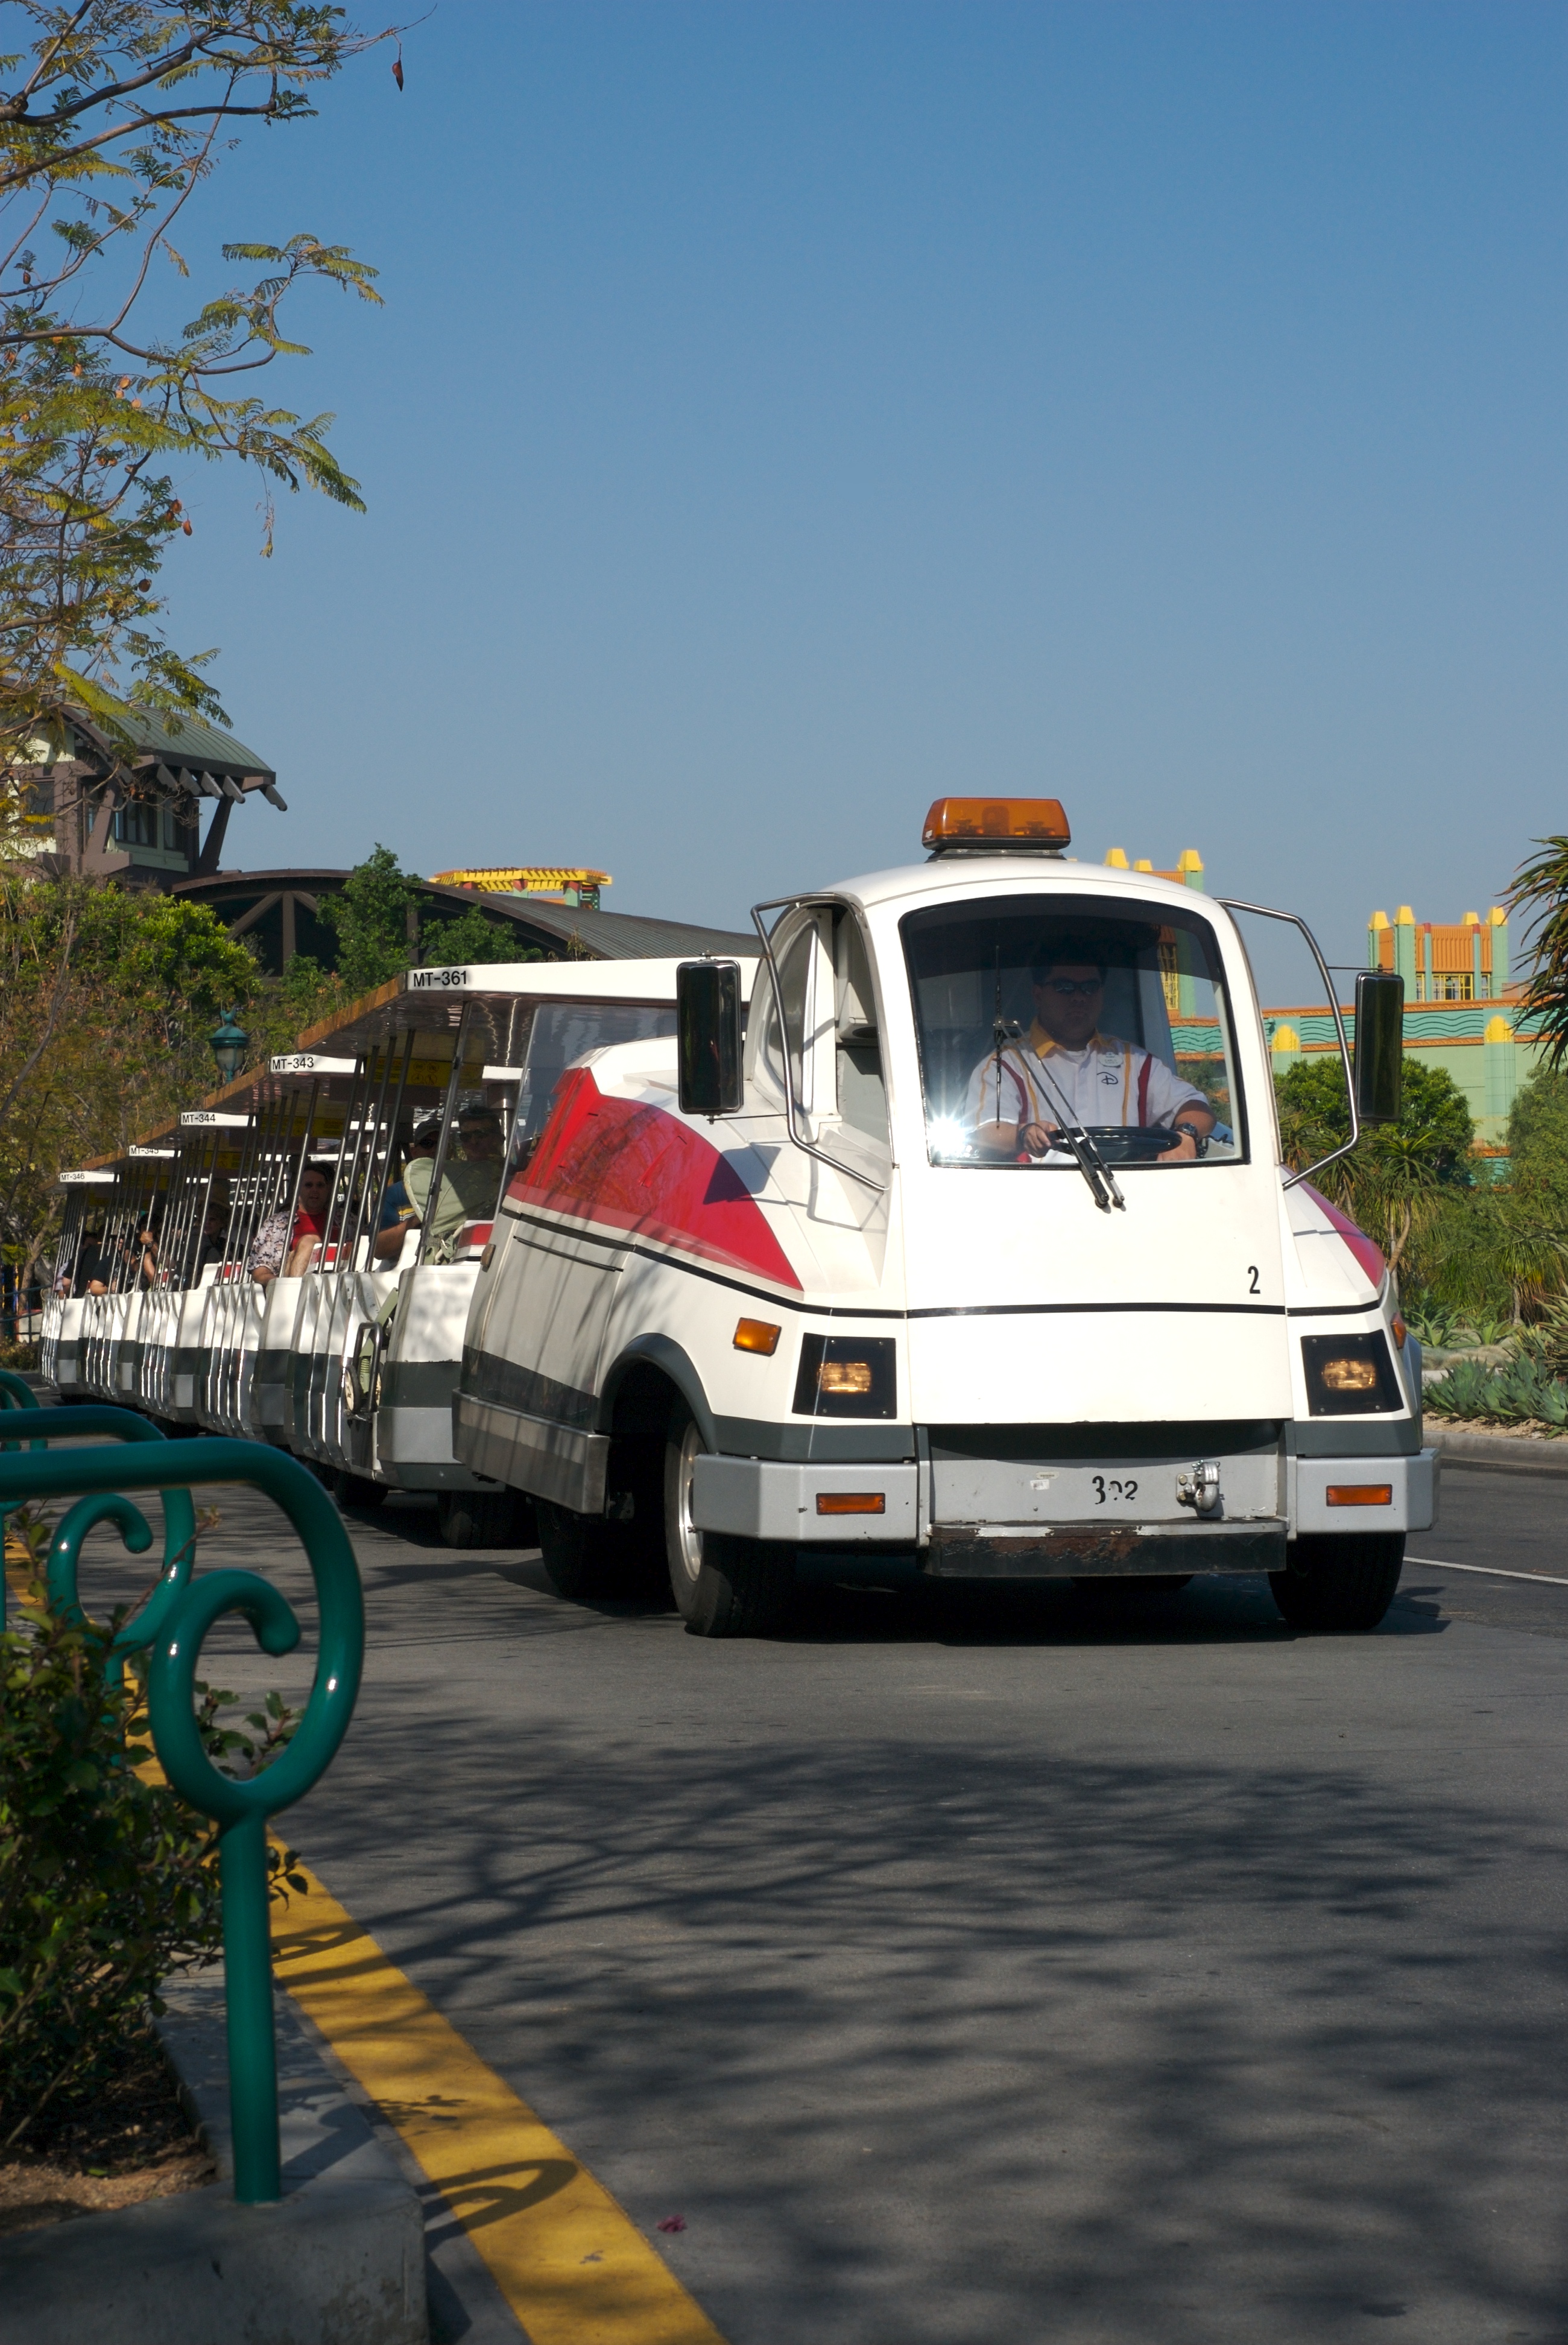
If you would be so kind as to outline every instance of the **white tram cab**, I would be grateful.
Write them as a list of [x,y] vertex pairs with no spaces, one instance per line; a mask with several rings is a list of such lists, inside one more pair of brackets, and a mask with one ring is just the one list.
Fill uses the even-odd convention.
[[[1266,1572],[1288,1618],[1323,1629],[1374,1626],[1397,1585],[1404,1535],[1432,1520],[1436,1461],[1421,1441],[1420,1364],[1378,1249],[1282,1158],[1269,1054],[1236,912],[1155,876],[1077,864],[1057,802],[944,800],[930,812],[925,861],[757,909],[762,970],[707,960],[682,969],[679,1034],[592,1051],[562,1076],[544,1122],[515,1134],[494,1231],[481,1257],[455,1406],[457,1457],[534,1497],[546,1563],[560,1588],[585,1593],[663,1574],[693,1629],[733,1634],[777,1623],[803,1568],[928,1580],[1181,1582],[1196,1573]],[[1359,980],[1351,1123],[1397,1113],[1401,997],[1374,974]]]

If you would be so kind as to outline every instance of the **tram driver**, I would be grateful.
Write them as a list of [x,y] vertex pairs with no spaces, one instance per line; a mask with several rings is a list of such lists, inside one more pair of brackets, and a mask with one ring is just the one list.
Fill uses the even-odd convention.
[[1166,1163],[1198,1158],[1218,1119],[1204,1096],[1155,1054],[1099,1030],[1108,962],[1103,939],[1066,936],[1044,940],[1031,973],[1035,1016],[1029,1031],[989,1051],[969,1078],[965,1119],[982,1151],[1021,1162],[1042,1157],[1058,1142],[1064,1117],[1080,1125],[1172,1128],[1179,1138],[1152,1161]]

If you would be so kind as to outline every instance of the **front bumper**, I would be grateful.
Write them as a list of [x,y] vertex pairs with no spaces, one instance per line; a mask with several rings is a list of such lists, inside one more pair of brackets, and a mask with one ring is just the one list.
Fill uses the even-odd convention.
[[[695,1461],[692,1516],[698,1529],[754,1538],[839,1548],[872,1544],[914,1546],[918,1538],[918,1467],[915,1464],[796,1464],[703,1454]],[[838,1512],[850,1500],[880,1500],[876,1512]]]
[[1373,1531],[1404,1532],[1428,1529],[1434,1519],[1438,1485],[1438,1458],[1435,1450],[1423,1449],[1414,1455],[1355,1457],[1340,1458],[1300,1457],[1290,1460],[1290,1509],[1292,1534],[1347,1534]]
[[[1437,1454],[1426,1449],[1417,1454],[1300,1458],[1278,1454],[1225,1461],[1223,1506],[1212,1518],[1171,1511],[1164,1482],[1144,1464],[1125,1470],[1127,1498],[1117,1510],[1087,1516],[1076,1508],[1087,1489],[1098,1496],[1116,1470],[1073,1464],[1035,1476],[1013,1460],[966,1465],[961,1480],[919,1463],[798,1463],[708,1454],[696,1460],[693,1493],[693,1524],[702,1530],[822,1548],[883,1547],[920,1550],[924,1568],[934,1576],[1007,1579],[1268,1571],[1285,1568],[1287,1542],[1300,1534],[1344,1536],[1425,1529],[1434,1518]],[[1124,1483],[1113,1479],[1108,1486],[1119,1500]]]
[[1044,1527],[955,1525],[934,1527],[922,1561],[932,1578],[1019,1580],[1086,1577],[1129,1577],[1269,1572],[1284,1569],[1288,1559],[1286,1524],[1281,1520],[1267,1523],[1070,1524]]

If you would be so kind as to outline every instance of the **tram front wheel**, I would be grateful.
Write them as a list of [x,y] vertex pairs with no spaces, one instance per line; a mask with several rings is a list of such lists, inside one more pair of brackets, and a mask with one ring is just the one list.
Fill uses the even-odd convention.
[[787,1622],[794,1594],[793,1557],[787,1546],[700,1530],[693,1520],[692,1496],[695,1462],[703,1448],[699,1428],[682,1403],[674,1412],[665,1450],[665,1532],[671,1586],[675,1603],[690,1632],[705,1636],[767,1636],[778,1633]]
[[1403,1533],[1365,1533],[1353,1536],[1302,1536],[1292,1544],[1290,1569],[1270,1574],[1270,1587],[1280,1611],[1293,1628],[1326,1633],[1366,1633],[1380,1625],[1396,1591],[1403,1562]]

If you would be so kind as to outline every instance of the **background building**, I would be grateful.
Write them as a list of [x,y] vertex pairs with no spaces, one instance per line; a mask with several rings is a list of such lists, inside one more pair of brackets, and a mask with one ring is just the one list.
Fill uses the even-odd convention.
[[[210,905],[232,935],[251,939],[263,968],[277,975],[300,952],[329,971],[337,967],[337,936],[320,916],[321,900],[343,889],[352,873],[337,868],[220,868],[233,812],[257,794],[286,813],[274,770],[238,738],[199,720],[127,709],[120,742],[83,712],[72,712],[63,746],[40,740],[34,745],[27,810],[46,818],[32,850],[46,866],[166,892]],[[417,884],[410,949],[417,958],[420,924],[477,908],[514,942],[519,956],[598,959],[756,951],[755,936],[602,909],[601,892],[612,876],[589,867],[509,867],[454,870]]]
[[[1368,926],[1367,967],[1398,971],[1405,980],[1404,1047],[1408,1057],[1445,1071],[1466,1098],[1476,1129],[1477,1151],[1501,1172],[1506,1162],[1508,1118],[1515,1099],[1541,1060],[1541,1037],[1518,1016],[1523,985],[1512,981],[1509,919],[1503,908],[1467,912],[1457,925],[1418,923],[1410,906],[1400,906],[1392,923],[1382,909],[1372,913]],[[1339,1051],[1334,1021],[1326,1002],[1265,1010],[1265,1027],[1277,1075],[1314,1054]],[[1142,870],[1199,889],[1205,886],[1205,866],[1195,849],[1185,849],[1171,870],[1158,871],[1149,859],[1130,864],[1123,849],[1113,848],[1105,858],[1108,867]],[[1176,1027],[1178,1048],[1201,1051],[1206,1037]],[[1353,1000],[1341,1004],[1350,1034],[1354,1030]],[[1173,1020],[1179,1020],[1182,1004],[1171,1001]]]
[[191,716],[179,721],[155,712],[127,710],[125,719],[126,742],[116,741],[83,712],[72,713],[63,747],[39,741],[35,746],[28,810],[52,819],[52,829],[39,831],[37,852],[62,872],[80,872],[166,890],[183,878],[217,872],[233,810],[258,793],[280,812],[287,810],[272,769],[236,737]]

